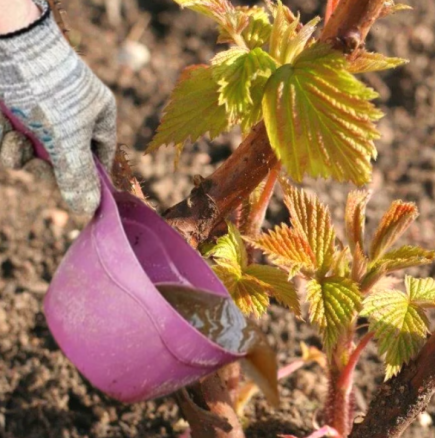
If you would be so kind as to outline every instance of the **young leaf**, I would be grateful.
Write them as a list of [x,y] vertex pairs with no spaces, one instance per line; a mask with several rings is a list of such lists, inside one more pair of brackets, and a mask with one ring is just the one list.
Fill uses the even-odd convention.
[[210,137],[214,138],[229,128],[225,108],[218,105],[218,86],[213,79],[211,68],[202,65],[186,68],[183,72],[180,79],[171,96],[169,103],[165,109],[163,118],[153,139],[147,149],[148,154],[162,145],[174,144],[180,147],[188,140],[194,142],[201,136],[209,132]]
[[299,300],[295,286],[288,278],[287,274],[279,269],[270,266],[254,264],[247,267],[245,273],[259,280],[266,285],[269,285],[266,288],[269,294],[273,295],[280,303],[289,307],[297,317],[300,317],[301,312]]
[[274,231],[269,231],[269,233],[264,233],[254,240],[249,241],[254,247],[263,251],[270,259],[274,264],[285,270],[289,273],[290,278],[302,270],[308,276],[314,274],[316,266],[316,259],[305,236],[295,229],[290,229],[285,223],[280,226],[276,226]]
[[284,46],[282,51],[283,53],[281,57],[282,64],[292,64],[297,56],[304,50],[308,42],[315,30],[317,25],[320,21],[320,17],[316,17],[306,24],[302,28],[297,34],[294,38],[290,38],[283,42]]
[[420,247],[408,246],[403,246],[385,254],[375,262],[369,265],[369,272],[372,273],[376,271],[382,271],[384,275],[402,269],[429,264],[433,262],[435,258],[435,251],[426,250]]
[[[354,250],[353,255],[352,267],[351,276],[352,280],[356,282],[356,283],[360,283],[362,279],[363,279],[367,272],[368,260],[364,253],[361,249],[359,243],[357,243]],[[363,288],[360,289],[363,290]]]
[[228,234],[218,238],[216,245],[206,253],[207,258],[211,256],[214,258],[218,265],[226,268],[231,271],[233,271],[236,275],[241,276],[243,271],[247,265],[247,253],[245,245],[239,232],[235,225],[228,221]]
[[405,203],[399,200],[393,202],[389,210],[384,215],[373,239],[370,250],[370,256],[371,260],[375,261],[381,257],[401,236],[418,216],[418,209],[414,203]]
[[357,245],[359,245],[360,250],[363,251],[364,247],[364,242],[365,216],[366,206],[371,196],[371,192],[367,191],[353,191],[348,194],[345,211],[345,226],[346,236],[352,253],[354,253]]
[[360,309],[361,305],[361,296],[357,284],[347,278],[339,277],[330,277],[324,279],[320,282],[317,280],[311,280],[307,285],[307,299],[310,305],[310,321],[318,326],[323,338],[325,349],[329,352],[333,349],[340,336],[346,329]]
[[281,0],[278,0],[277,4],[275,5],[270,2],[268,2],[269,9],[273,12],[274,20],[271,31],[269,45],[269,52],[274,59],[282,64],[284,60],[287,44],[291,40],[296,37],[299,26],[299,17],[295,17],[287,7],[283,5]]
[[269,298],[267,292],[271,286],[246,273],[247,263],[247,254],[245,246],[240,234],[236,227],[232,223],[228,223],[228,234],[219,238],[216,245],[206,253],[206,256],[213,256],[216,263],[213,269],[225,286],[240,309],[247,314],[252,313],[257,317],[261,316],[267,308],[269,303]]
[[376,158],[376,150],[372,141],[380,136],[373,123],[383,115],[370,101],[378,95],[361,83],[347,71],[347,62],[342,54],[334,50],[328,45],[317,43],[306,49],[294,60],[293,64],[280,67],[272,75],[267,83],[263,100],[263,114],[271,145],[279,159],[283,162],[290,176],[299,183],[306,172],[314,177],[332,177],[339,181],[351,181],[358,185],[364,184],[370,180],[371,172],[370,158]]
[[410,359],[416,356],[425,342],[428,332],[429,323],[422,304],[433,303],[435,298],[435,282],[431,279],[414,279],[408,276],[405,281],[406,293],[396,290],[377,291],[367,297],[364,301],[361,315],[369,317],[370,323],[370,331],[374,332],[378,342],[379,355],[385,354],[386,372],[386,380],[398,373],[404,363],[408,363]]
[[213,266],[213,270],[225,286],[233,299],[242,312],[246,314],[252,314],[259,317],[265,312],[269,305],[269,298],[266,292],[268,286],[253,277],[246,275],[239,276],[234,274],[234,272],[219,265]]
[[258,78],[263,78],[262,85],[256,82],[261,88],[260,102],[267,79],[276,68],[275,62],[266,52],[259,48],[249,51],[237,48],[233,48],[218,55],[212,60],[213,68],[213,76],[219,87],[219,105],[224,105],[229,119],[233,123],[239,122],[245,115],[251,111],[254,106],[254,101],[251,93],[251,89],[254,81]]
[[[249,49],[254,49],[263,46],[268,40],[270,36],[272,26],[270,22],[269,15],[264,8],[256,6],[250,7],[242,6],[235,9],[248,17],[248,24],[242,33],[242,37],[246,45]],[[227,32],[227,30],[221,27],[219,34],[218,43],[234,43],[233,37]]]
[[406,276],[405,283],[406,289],[410,299],[415,303],[419,303],[420,305],[431,304],[435,303],[435,280],[432,278],[422,278],[418,279],[410,276]]
[[387,57],[380,53],[362,52],[358,57],[349,64],[348,71],[353,74],[356,74],[370,72],[385,70],[397,67],[408,63],[409,61],[405,59],[399,58]]
[[284,201],[290,213],[290,219],[293,226],[307,241],[312,252],[315,256],[316,268],[322,271],[327,271],[333,260],[335,249],[335,231],[333,227],[328,207],[320,202],[320,201],[315,195],[311,195],[302,189],[298,189],[281,179],[281,185],[284,192]]

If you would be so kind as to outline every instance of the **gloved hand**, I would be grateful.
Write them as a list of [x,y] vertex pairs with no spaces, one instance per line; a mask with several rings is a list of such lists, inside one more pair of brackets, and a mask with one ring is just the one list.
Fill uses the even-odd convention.
[[[100,197],[100,185],[93,159],[91,146],[106,169],[110,170],[113,161],[116,145],[116,111],[115,100],[111,92],[91,71],[68,44],[54,20],[45,0],[33,0],[41,8],[41,17],[25,29],[4,35],[0,35],[0,99],[17,119],[40,140],[49,154],[57,182],[63,197],[73,212],[80,214],[92,214],[99,205]],[[0,113],[0,162],[7,167],[19,168],[32,158],[32,149],[30,143],[23,135],[12,130],[10,123]]]

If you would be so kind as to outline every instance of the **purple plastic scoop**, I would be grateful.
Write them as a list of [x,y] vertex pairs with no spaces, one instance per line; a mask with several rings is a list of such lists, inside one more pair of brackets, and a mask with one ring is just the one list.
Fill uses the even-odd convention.
[[[54,275],[44,302],[45,315],[52,334],[65,354],[91,383],[112,397],[125,402],[133,402],[165,395],[195,381],[228,363],[245,356],[245,354],[227,350],[207,338],[184,319],[157,290],[156,284],[185,286],[230,300],[228,292],[203,259],[158,215],[133,195],[116,191],[101,164],[95,162],[101,178],[101,203],[94,217],[71,246]],[[1,102],[0,109],[11,121],[14,127],[29,136],[34,143],[36,155],[47,161],[47,153],[39,142]]]

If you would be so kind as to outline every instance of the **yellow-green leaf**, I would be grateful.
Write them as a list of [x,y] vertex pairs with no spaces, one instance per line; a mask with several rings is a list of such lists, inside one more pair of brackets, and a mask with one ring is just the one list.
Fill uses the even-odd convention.
[[178,83],[173,91],[156,134],[148,147],[146,152],[151,152],[162,145],[174,144],[178,146],[182,145],[188,140],[194,142],[201,136],[209,132],[210,137],[214,138],[229,128],[225,108],[218,104],[218,86],[212,76],[212,69],[203,65],[190,67],[184,70]]
[[426,250],[420,247],[410,246],[406,245],[386,253],[379,259],[369,264],[369,271],[368,275],[372,276],[374,272],[379,272],[383,275],[402,269],[429,264],[433,262],[435,258],[435,251]]
[[393,202],[388,211],[384,215],[372,241],[370,251],[370,257],[372,261],[378,260],[402,235],[414,221],[418,215],[418,209],[414,203],[405,203],[399,200]]
[[[244,42],[249,49],[252,49],[263,46],[268,40],[270,36],[272,26],[270,22],[269,15],[264,8],[256,6],[251,7],[243,6],[239,6],[235,9],[247,17],[248,21],[247,25],[241,34]],[[220,27],[219,34],[218,43],[235,43],[233,38],[226,29]]]
[[357,191],[349,192],[347,199],[345,213],[345,226],[346,236],[352,253],[354,253],[357,243],[362,252],[364,248],[364,232],[366,215],[365,217],[366,206],[370,198],[371,194],[369,191]]
[[242,238],[236,226],[230,222],[228,222],[228,234],[218,238],[216,245],[212,249],[207,252],[206,256],[208,257],[212,256],[218,265],[227,269],[234,273],[235,275],[240,277],[247,264],[247,252]]
[[[276,68],[275,62],[266,52],[259,48],[248,51],[238,48],[232,48],[225,52],[219,54],[212,60],[213,68],[213,77],[219,86],[219,105],[224,105],[229,119],[231,123],[238,123],[256,107],[260,107],[263,94],[267,79]],[[254,83],[256,88],[255,92],[256,102],[254,102],[252,88]]]
[[329,210],[327,206],[321,203],[317,197],[293,186],[284,180],[280,180],[284,193],[284,201],[289,211],[291,223],[295,229],[306,239],[315,257],[316,268],[321,271],[327,271],[332,263],[335,251],[335,231],[333,227]]
[[360,309],[361,305],[361,296],[357,284],[347,278],[339,277],[331,277],[323,279],[320,283],[318,280],[311,280],[307,285],[307,297],[310,307],[309,311],[310,315],[310,321],[318,326],[323,337],[323,341],[326,351],[330,352],[336,344],[341,334],[345,331]]
[[246,268],[245,273],[259,280],[263,283],[268,285],[266,288],[269,294],[273,295],[280,303],[289,307],[294,312],[297,317],[300,317],[301,313],[299,300],[295,286],[292,281],[288,279],[288,275],[283,271],[277,268],[271,266],[254,264]]
[[263,101],[263,114],[271,145],[277,156],[283,163],[292,179],[300,182],[306,173],[314,177],[332,177],[339,181],[351,181],[358,185],[367,183],[371,176],[371,158],[376,158],[376,151],[373,140],[380,137],[373,123],[383,115],[370,101],[378,94],[360,82],[347,71],[348,66],[343,54],[335,51],[328,45],[317,43],[306,49],[297,57],[291,65],[284,65],[276,70],[268,80]]
[[314,273],[316,266],[316,261],[315,256],[310,247],[305,237],[298,230],[290,229],[285,223],[280,226],[276,226],[274,230],[264,233],[257,238],[249,241],[254,247],[263,251],[275,265],[279,266],[288,272],[291,277],[302,270],[309,275]]
[[361,315],[369,317],[370,325],[369,330],[373,332],[378,342],[379,355],[385,355],[386,371],[386,380],[398,373],[404,363],[408,363],[410,359],[416,356],[425,342],[428,331],[429,323],[423,308],[419,305],[419,296],[430,296],[434,294],[433,284],[411,280],[408,278],[406,283],[407,289],[406,293],[396,290],[377,291],[368,296],[364,301]]
[[267,2],[269,7],[273,13],[274,21],[272,26],[269,44],[269,52],[274,59],[282,64],[284,60],[288,41],[292,40],[297,34],[297,30],[299,26],[299,17],[295,17],[287,7],[283,5],[281,0],[278,0],[277,5]]
[[429,303],[435,303],[435,280],[432,278],[414,278],[410,276],[406,276],[405,280],[405,284],[407,292],[411,301],[415,303],[422,305]]
[[259,317],[265,312],[269,304],[269,297],[267,293],[267,285],[258,280],[254,277],[244,274],[240,276],[235,275],[232,271],[228,270],[223,266],[217,265],[212,267],[216,274],[221,280],[229,292],[236,304],[244,314],[252,314]]
[[353,74],[356,74],[370,72],[385,70],[397,67],[408,63],[409,61],[401,58],[387,57],[380,53],[362,52],[356,59],[349,63],[348,71]]

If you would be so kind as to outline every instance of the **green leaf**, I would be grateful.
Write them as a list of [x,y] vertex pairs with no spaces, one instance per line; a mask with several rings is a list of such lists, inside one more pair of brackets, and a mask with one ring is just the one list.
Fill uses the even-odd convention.
[[405,203],[399,200],[393,202],[388,211],[384,215],[372,241],[370,251],[370,257],[372,261],[376,261],[394,244],[416,219],[418,215],[418,209],[414,203]]
[[[248,18],[248,22],[246,28],[243,30],[241,35],[246,45],[249,49],[252,49],[263,46],[268,40],[270,36],[272,26],[270,22],[269,15],[264,8],[256,6],[251,7],[243,6],[239,6],[235,9]],[[235,42],[233,38],[226,29],[220,27],[219,34],[218,43],[228,43],[230,44]]]
[[269,7],[273,13],[274,19],[269,42],[269,53],[274,59],[282,64],[284,63],[286,49],[288,41],[289,41],[296,37],[299,24],[299,17],[295,17],[287,7],[283,5],[281,0],[278,0],[277,4],[275,5],[270,2],[268,2]]
[[327,206],[321,203],[319,199],[314,195],[310,195],[306,191],[296,188],[285,181],[281,179],[281,185],[284,192],[284,201],[290,213],[290,219],[293,226],[307,241],[311,250],[315,257],[316,267],[318,270],[326,272],[333,262],[335,250],[335,231],[333,227],[329,210]]
[[147,153],[152,152],[162,145],[174,144],[180,147],[188,140],[194,142],[201,136],[209,132],[211,139],[229,129],[225,108],[218,105],[218,86],[212,78],[212,69],[205,66],[193,66],[184,70],[178,83],[173,91],[156,134],[147,149]]
[[353,191],[348,194],[345,212],[345,226],[346,236],[352,253],[354,253],[357,243],[362,252],[364,248],[364,232],[366,215],[365,217],[366,206],[372,194],[368,191]]
[[397,67],[408,63],[409,61],[405,59],[399,58],[387,57],[379,53],[362,52],[356,59],[349,63],[348,71],[353,74],[356,74],[370,72],[385,70]]
[[428,303],[433,304],[435,301],[435,280],[432,278],[421,278],[417,279],[410,276],[406,276],[405,283],[406,289],[410,299],[413,303],[417,303],[421,305],[428,304]]
[[290,229],[285,223],[280,226],[276,226],[274,230],[262,234],[257,238],[249,241],[254,247],[263,251],[270,259],[274,264],[287,271],[291,278],[301,270],[306,274],[310,275],[314,274],[316,266],[315,256],[310,247],[305,237],[298,230]]
[[[275,62],[266,52],[259,48],[249,51],[238,48],[233,48],[225,52],[219,54],[212,60],[213,68],[213,76],[219,87],[219,105],[224,105],[229,119],[231,123],[238,123],[245,118],[248,113],[259,107],[267,80],[276,68]],[[254,102],[252,90],[253,82],[256,88],[255,92],[256,102]]]
[[361,315],[369,317],[370,323],[369,330],[373,332],[378,340],[379,355],[385,355],[386,371],[386,380],[398,373],[404,363],[408,363],[410,359],[416,356],[426,341],[426,337],[429,332],[429,322],[422,306],[422,302],[433,302],[435,295],[435,282],[431,279],[414,279],[408,276],[405,281],[406,287],[406,293],[396,290],[390,290],[378,291],[368,296],[364,301]]
[[331,352],[338,340],[340,336],[348,327],[360,309],[361,305],[361,296],[357,284],[347,278],[339,277],[329,277],[320,282],[317,280],[311,280],[307,285],[307,299],[310,305],[310,321],[318,326],[323,338],[323,342],[327,352]]
[[295,60],[293,64],[280,67],[272,75],[267,83],[263,103],[263,114],[271,146],[293,179],[300,182],[306,172],[314,177],[332,177],[339,181],[351,181],[358,185],[364,184],[370,180],[371,172],[370,158],[376,158],[376,150],[372,141],[380,136],[373,123],[383,115],[369,100],[378,96],[375,92],[361,83],[346,70],[348,66],[344,56],[327,45],[318,43],[304,50]]
[[250,275],[243,275],[239,276],[234,274],[235,273],[227,269],[223,266],[217,265],[212,267],[216,274],[221,280],[229,292],[236,304],[244,314],[252,314],[259,317],[265,312],[269,304],[269,298],[266,291],[268,286]]
[[386,274],[402,269],[429,264],[433,262],[435,258],[435,251],[426,250],[420,247],[410,246],[406,245],[386,253],[379,259],[375,262],[370,264],[369,268],[371,272],[380,270]]
[[248,258],[246,248],[239,231],[235,225],[228,221],[228,234],[218,238],[215,246],[205,254],[208,257],[212,256],[215,260],[217,264],[231,271],[237,276],[241,276],[243,271],[246,267]]
[[305,25],[301,29],[294,38],[290,38],[283,42],[283,46],[281,60],[283,64],[292,64],[297,56],[299,56],[305,48],[309,40],[316,29],[316,27],[320,20],[320,17],[316,17]]
[[280,303],[289,307],[298,318],[301,314],[299,299],[296,290],[295,285],[288,279],[288,275],[284,272],[271,266],[255,264],[248,266],[245,273],[259,280],[267,286],[266,288],[269,294],[273,295]]

